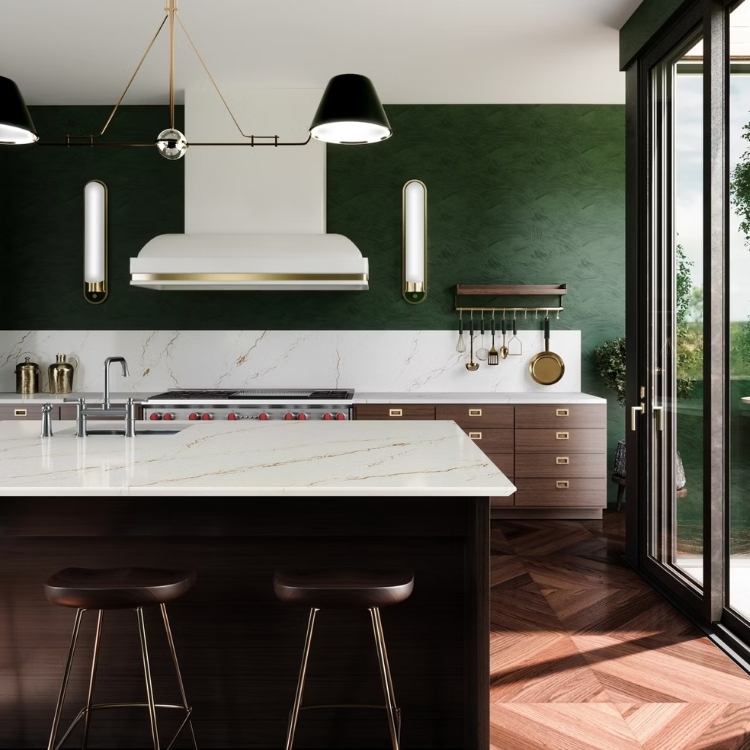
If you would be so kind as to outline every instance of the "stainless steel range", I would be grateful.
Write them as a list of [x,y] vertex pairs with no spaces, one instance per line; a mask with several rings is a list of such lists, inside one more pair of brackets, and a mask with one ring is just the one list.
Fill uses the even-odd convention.
[[273,420],[312,420],[343,421],[351,418],[354,391],[346,389],[252,389],[248,390],[175,390],[149,397],[144,404],[144,418],[152,420],[208,420],[217,419],[238,420],[242,419]]

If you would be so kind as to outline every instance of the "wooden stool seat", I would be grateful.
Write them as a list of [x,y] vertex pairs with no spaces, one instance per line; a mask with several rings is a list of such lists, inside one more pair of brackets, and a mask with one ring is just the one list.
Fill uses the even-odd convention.
[[69,568],[58,571],[47,580],[44,587],[46,598],[54,604],[73,608],[98,610],[129,609],[162,604],[175,600],[190,590],[196,579],[194,571],[156,569],[132,567],[107,569]]
[[412,594],[414,583],[413,572],[404,570],[381,571],[345,570],[327,570],[325,571],[291,571],[277,572],[274,576],[273,583],[276,596],[282,601],[319,609],[368,609],[374,607],[383,607],[405,601]]

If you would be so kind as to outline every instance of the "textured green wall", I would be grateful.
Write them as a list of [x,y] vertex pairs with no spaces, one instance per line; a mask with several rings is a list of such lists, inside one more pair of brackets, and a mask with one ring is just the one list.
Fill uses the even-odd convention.
[[[386,106],[395,134],[390,141],[366,147],[328,147],[328,231],[348,235],[371,261],[371,291],[340,293],[158,292],[128,287],[128,261],[154,234],[183,231],[183,164],[166,162],[152,149],[58,149],[37,147],[0,150],[0,237],[5,271],[2,281],[6,329],[317,329],[434,329],[454,327],[452,286],[456,283],[568,283],[567,309],[557,326],[583,331],[583,390],[606,396],[592,370],[591,353],[596,344],[624,333],[624,107],[575,105]],[[110,299],[100,307],[89,306],[82,298],[82,189],[87,179],[102,179],[110,186]],[[429,295],[425,304],[410,307],[401,297],[401,188],[411,178],[423,179],[429,190]],[[69,132],[89,132],[106,118],[107,108],[37,107],[32,112],[41,135],[46,138]],[[166,108],[130,107],[116,118],[113,138],[153,138],[165,124]],[[624,434],[622,410],[610,399],[610,444]]]

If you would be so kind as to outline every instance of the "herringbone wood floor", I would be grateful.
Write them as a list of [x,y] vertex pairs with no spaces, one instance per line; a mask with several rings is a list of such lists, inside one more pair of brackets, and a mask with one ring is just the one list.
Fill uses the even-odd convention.
[[732,750],[750,748],[750,678],[622,562],[624,547],[624,515],[608,511],[602,521],[495,521],[492,528],[491,661],[491,736],[494,750]]

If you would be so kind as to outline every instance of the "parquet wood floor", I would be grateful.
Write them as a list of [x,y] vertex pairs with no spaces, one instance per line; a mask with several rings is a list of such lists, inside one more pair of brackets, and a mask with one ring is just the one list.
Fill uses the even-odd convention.
[[491,742],[495,750],[750,750],[750,677],[709,641],[624,563],[624,516],[610,510],[601,521],[493,521],[491,545]]

